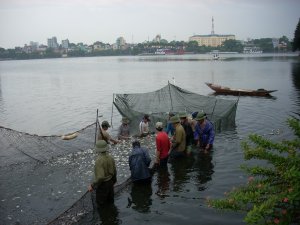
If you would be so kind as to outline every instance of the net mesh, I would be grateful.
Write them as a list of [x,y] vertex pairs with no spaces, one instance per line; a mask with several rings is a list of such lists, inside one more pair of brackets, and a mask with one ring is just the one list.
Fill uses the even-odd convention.
[[[94,164],[97,157],[93,150],[94,144],[99,131],[97,126],[98,122],[89,125],[82,129],[73,133],[77,134],[76,138],[68,140],[63,140],[61,135],[42,136],[34,135],[9,129],[4,127],[0,127],[0,191],[1,195],[0,214],[0,224],[48,224],[51,220],[50,224],[72,224],[77,222],[89,215],[94,215],[94,193],[85,193],[94,175]],[[128,158],[131,151],[131,140],[126,140],[116,145],[110,146],[110,153],[115,159],[117,170],[117,178],[118,182],[115,190],[117,193],[128,184],[130,175],[128,167]],[[148,147],[150,151],[150,156],[154,156],[155,147],[153,134],[150,138],[140,140],[142,145]]]
[[14,164],[30,162],[34,161],[39,162],[44,162],[52,158],[60,156],[69,154],[74,152],[81,151],[91,148],[93,148],[95,140],[95,122],[82,129],[73,133],[77,133],[77,137],[73,139],[69,140],[63,140],[61,136],[56,135],[46,136],[42,136],[34,135],[23,132],[19,132],[8,128],[0,127],[0,147],[1,145],[0,152],[1,163],[0,167],[5,167]]
[[130,127],[132,132],[138,132],[139,123],[144,114],[149,114],[151,117],[151,121],[150,125],[151,129],[154,129],[154,124],[158,121],[162,121],[166,126],[167,120],[167,114],[170,112],[176,113],[181,112],[185,112],[189,114],[196,111],[202,111],[206,113],[208,118],[212,121],[217,131],[219,131],[235,125],[235,118],[237,105],[238,101],[223,99],[212,96],[205,96],[185,90],[177,86],[167,83],[169,84],[160,89],[152,92],[144,93],[122,94],[115,94],[114,100],[114,104],[122,116],[128,117],[130,120]]

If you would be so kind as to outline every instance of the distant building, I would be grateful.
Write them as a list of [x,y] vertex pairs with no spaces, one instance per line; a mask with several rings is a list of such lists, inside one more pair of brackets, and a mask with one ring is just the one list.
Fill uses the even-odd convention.
[[49,49],[50,48],[57,49],[58,47],[57,38],[56,37],[52,37],[52,38],[47,39],[47,44]]
[[117,37],[116,44],[117,48],[120,49],[126,49],[126,42],[124,38],[123,37],[119,37],[118,39]]
[[30,45],[25,44],[22,50],[24,52],[28,54],[32,53],[32,50]]
[[31,52],[32,51],[34,52],[38,50],[39,43],[37,42],[30,41]]
[[210,35],[195,35],[189,38],[189,41],[197,41],[199,46],[205,46],[216,47],[220,46],[227,40],[235,40],[235,35],[230,34],[226,35],[223,35],[215,34],[214,29],[214,20],[212,17],[212,30]]
[[157,35],[156,36],[153,40],[153,42],[160,42],[161,40],[161,35],[159,34]]
[[93,47],[93,51],[101,51],[111,49],[111,46],[109,44],[105,44],[101,42],[98,41],[94,43],[92,47]]
[[69,41],[67,38],[66,40],[62,40],[62,44],[61,45],[63,49],[68,49],[69,47]]
[[254,46],[253,46],[247,46],[243,48],[243,53],[246,54],[260,54],[264,52],[258,47]]

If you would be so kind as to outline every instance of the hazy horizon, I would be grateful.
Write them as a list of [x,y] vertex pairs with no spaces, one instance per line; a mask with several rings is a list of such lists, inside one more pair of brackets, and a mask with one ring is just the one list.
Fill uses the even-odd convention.
[[0,42],[0,47],[7,48],[21,47],[32,41],[47,45],[47,39],[56,36],[59,44],[64,38],[73,43],[81,42],[90,45],[97,41],[113,44],[118,37],[124,37],[127,43],[141,43],[153,39],[158,33],[165,40],[187,41],[192,35],[206,35],[211,33],[212,27],[211,20],[214,16],[214,28],[215,34],[234,34],[237,40],[242,40],[260,38],[278,38],[284,35],[292,39],[300,16],[299,12],[300,1],[296,0],[260,0],[247,1],[243,0],[167,0],[156,0],[150,1],[140,0],[35,0],[0,0],[0,27],[1,31]]

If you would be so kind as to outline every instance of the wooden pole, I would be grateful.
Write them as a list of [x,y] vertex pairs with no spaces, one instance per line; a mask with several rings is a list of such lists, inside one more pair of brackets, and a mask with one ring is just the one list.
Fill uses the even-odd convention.
[[111,127],[113,128],[112,120],[113,116],[113,109],[114,97],[114,93],[113,95],[112,107],[111,114]]
[[214,113],[214,111],[217,103],[217,99],[216,99],[213,109],[211,116],[211,121]]
[[173,113],[173,106],[171,93],[170,86],[170,82],[168,81],[169,92],[171,104],[171,110]]
[[94,145],[96,145],[97,138],[97,134],[98,122],[98,110],[97,108],[96,119],[95,126],[96,124],[95,129],[95,140]]

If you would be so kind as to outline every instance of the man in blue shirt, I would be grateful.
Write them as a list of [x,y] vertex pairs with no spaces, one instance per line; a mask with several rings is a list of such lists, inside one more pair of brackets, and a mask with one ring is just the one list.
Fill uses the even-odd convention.
[[140,143],[139,141],[134,141],[132,144],[133,149],[129,157],[129,165],[131,173],[131,178],[134,183],[139,183],[150,182],[151,180],[151,176],[150,172],[149,167],[151,160],[150,156],[147,149],[143,148],[141,148]]
[[208,120],[206,118],[206,114],[202,112],[199,112],[196,117],[195,119],[197,122],[195,129],[194,138],[200,148],[203,148],[205,153],[207,153],[213,146],[214,139],[215,135],[214,128],[213,124]]
[[171,136],[173,136],[175,132],[175,130],[171,122],[170,123],[170,118],[174,116],[175,116],[175,114],[171,112],[169,112],[168,120],[167,124],[166,133]]

